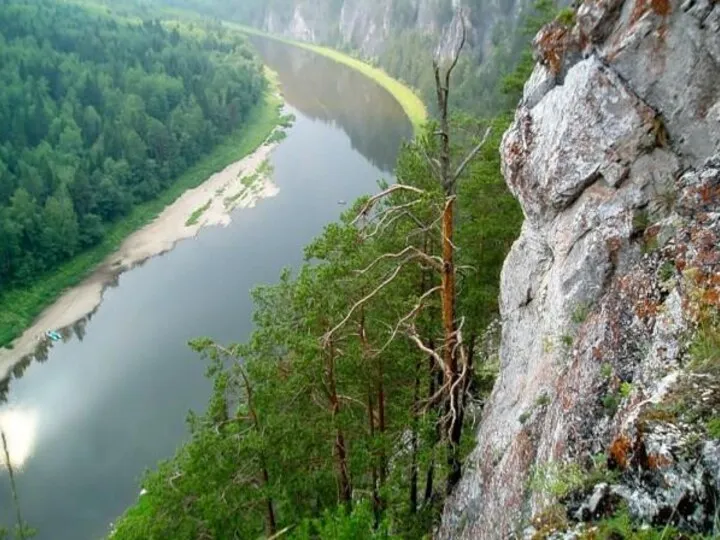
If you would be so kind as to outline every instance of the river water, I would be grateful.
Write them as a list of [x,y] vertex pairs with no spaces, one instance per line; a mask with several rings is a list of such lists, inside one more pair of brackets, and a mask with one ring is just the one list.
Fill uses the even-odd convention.
[[[197,238],[180,243],[174,250],[121,276],[105,293],[104,302],[92,317],[76,325],[74,334],[50,350],[44,359],[25,363],[9,381],[7,403],[0,407],[14,453],[25,461],[15,475],[24,519],[39,531],[40,540],[89,540],[105,537],[110,523],[137,499],[142,473],[161,459],[171,456],[187,435],[185,419],[188,410],[203,410],[212,388],[204,376],[204,364],[185,344],[195,337],[208,336],[224,343],[246,340],[251,330],[252,307],[249,292],[255,285],[273,283],[285,266],[295,266],[302,261],[302,248],[345,208],[337,203],[377,190],[377,179],[389,178],[401,141],[411,135],[412,128],[399,105],[384,90],[356,72],[310,52],[258,38],[254,42],[266,63],[278,73],[289,109],[298,119],[272,157],[275,181],[281,191],[277,197],[260,201],[255,208],[235,211],[230,227],[203,229]],[[0,469],[0,524],[13,525],[14,519],[7,473]]]

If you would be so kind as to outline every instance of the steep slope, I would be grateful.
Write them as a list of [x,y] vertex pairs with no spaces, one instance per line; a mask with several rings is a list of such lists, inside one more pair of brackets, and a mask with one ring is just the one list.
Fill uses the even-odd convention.
[[527,221],[505,264],[502,279],[502,316],[501,373],[486,410],[464,478],[446,505],[440,538],[504,538],[519,534],[533,516],[537,518],[525,536],[543,538],[554,528],[584,527],[573,522],[604,517],[626,506],[632,518],[662,527],[669,523],[689,531],[710,533],[717,524],[717,502],[720,492],[720,420],[720,5],[714,0],[586,0],[572,19],[548,25],[534,40],[538,62],[502,148],[505,179],[523,207]]

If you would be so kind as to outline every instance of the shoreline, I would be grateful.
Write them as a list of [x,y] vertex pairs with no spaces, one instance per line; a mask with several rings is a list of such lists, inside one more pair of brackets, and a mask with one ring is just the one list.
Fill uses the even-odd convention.
[[[15,366],[47,349],[52,344],[45,334],[50,330],[64,334],[66,330],[95,312],[102,303],[105,290],[115,282],[121,274],[129,271],[150,259],[171,251],[180,241],[196,237],[202,228],[213,226],[228,226],[232,220],[231,214],[234,210],[253,207],[259,200],[277,195],[279,190],[271,180],[272,170],[268,159],[279,144],[270,138],[280,128],[277,121],[270,133],[254,150],[212,174],[195,187],[186,190],[161,210],[153,219],[125,237],[117,248],[95,265],[88,275],[77,284],[62,291],[55,300],[44,308],[11,344],[9,348],[0,348],[0,381],[7,379]],[[283,102],[271,89],[267,103],[279,109]]]
[[427,122],[429,115],[425,104],[411,87],[389,75],[386,71],[363,60],[355,58],[333,48],[308,42],[301,41],[265,32],[256,28],[228,21],[222,23],[245,34],[266,38],[310,51],[330,59],[337,63],[347,66],[363,74],[385,89],[400,105],[413,126],[414,132],[416,136],[421,134],[422,126]]

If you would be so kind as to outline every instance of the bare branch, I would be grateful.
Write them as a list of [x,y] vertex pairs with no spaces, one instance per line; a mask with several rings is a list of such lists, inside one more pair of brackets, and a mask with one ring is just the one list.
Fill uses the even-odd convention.
[[425,293],[420,297],[417,303],[410,312],[398,321],[392,332],[390,337],[383,346],[374,356],[376,357],[386,350],[387,348],[395,338],[403,324],[417,316],[424,306],[424,303],[427,298],[438,291],[442,290],[440,286],[436,286]]
[[445,366],[441,358],[437,352],[431,349],[424,344],[413,327],[409,335],[410,339],[417,345],[419,349],[430,356],[436,361],[438,365],[444,372]]
[[[398,219],[406,215],[412,218],[420,226],[424,225],[413,215],[406,209],[420,203],[422,201],[416,200],[405,204],[391,207],[385,210],[380,214],[381,218],[375,226],[373,232],[365,235],[366,239],[373,237],[382,230],[384,230]],[[395,216],[385,225],[385,221],[391,216]]]
[[449,381],[443,384],[436,393],[429,397],[425,400],[423,400],[425,407],[424,406],[425,412],[429,408],[436,404],[443,395],[447,392],[449,385]]
[[488,127],[481,141],[465,158],[460,164],[456,170],[452,178],[451,183],[455,183],[462,174],[468,165],[477,155],[486,143],[488,139],[492,129]]
[[442,269],[442,264],[440,259],[427,254],[413,246],[409,246],[397,253],[383,254],[377,258],[364,269],[357,271],[357,275],[363,275],[367,273],[379,263],[385,260],[392,259],[394,260],[399,259],[409,254],[412,254],[407,259],[401,262],[401,266],[409,262],[414,259],[419,258],[429,263],[438,271]]
[[354,225],[363,217],[367,215],[367,214],[378,201],[387,196],[397,191],[401,190],[410,191],[419,194],[425,194],[425,191],[405,184],[401,184],[397,183],[382,192],[375,195],[369,199],[363,207],[358,215],[352,223]]
[[274,535],[268,538],[268,540],[276,540],[282,537],[283,536],[292,529],[292,526],[289,526]]
[[341,394],[337,394],[337,396],[339,400],[343,400],[350,403],[354,403],[360,405],[363,409],[367,409],[367,404],[364,403],[357,399],[350,396],[343,395]]
[[467,36],[467,30],[464,16],[460,10],[460,22],[462,31],[461,40],[455,52],[451,65],[446,73],[445,80],[445,90],[447,91],[449,88],[450,77],[458,62],[462,51],[465,45]]
[[370,300],[394,280],[403,268],[404,266],[404,262],[396,268],[394,272],[370,293],[352,306],[345,318],[326,334],[323,338],[324,343],[327,344],[335,332],[344,326],[349,320],[356,310]]

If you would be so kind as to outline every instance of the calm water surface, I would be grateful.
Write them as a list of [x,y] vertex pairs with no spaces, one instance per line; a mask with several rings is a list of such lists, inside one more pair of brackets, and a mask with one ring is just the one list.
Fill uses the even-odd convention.
[[[171,456],[186,437],[185,415],[189,409],[203,410],[212,386],[203,376],[204,364],[185,345],[194,337],[209,336],[221,342],[243,341],[251,330],[252,307],[248,292],[256,285],[274,282],[283,267],[299,264],[304,246],[344,209],[338,203],[377,190],[376,180],[389,177],[401,141],[411,135],[411,127],[398,104],[382,89],[356,72],[308,52],[261,39],[254,42],[268,65],[278,72],[290,110],[298,120],[272,158],[279,196],[259,202],[256,208],[236,211],[230,227],[204,229],[196,239],[180,243],[175,250],[121,276],[116,286],[107,290],[101,308],[63,343],[55,346],[43,361],[26,362],[9,382],[8,403],[0,407],[12,437],[10,444],[28,456],[16,477],[25,520],[38,530],[40,540],[90,540],[105,536],[110,522],[137,499],[141,474],[160,459]],[[7,474],[0,470],[0,523],[13,524]]]

